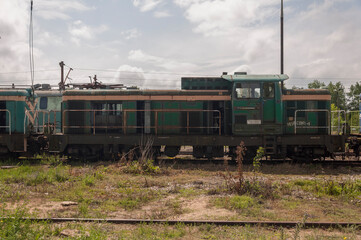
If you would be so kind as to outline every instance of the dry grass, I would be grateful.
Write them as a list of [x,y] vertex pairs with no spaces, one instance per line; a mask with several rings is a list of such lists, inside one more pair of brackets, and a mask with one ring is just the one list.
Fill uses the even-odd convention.
[[[358,221],[361,214],[361,195],[360,190],[361,170],[353,169],[351,174],[338,174],[348,170],[340,169],[337,175],[334,169],[322,169],[322,174],[304,174],[310,167],[297,166],[297,174],[287,173],[277,170],[275,174],[270,173],[270,167],[261,166],[257,174],[247,169],[243,169],[243,180],[244,188],[248,182],[253,185],[241,197],[237,191],[230,191],[222,176],[227,174],[236,175],[239,171],[231,168],[227,171],[208,171],[196,169],[175,169],[167,168],[167,174],[128,173],[122,170],[124,165],[117,163],[91,164],[89,165],[26,165],[13,169],[0,169],[0,190],[1,208],[11,210],[20,209],[25,205],[29,212],[45,217],[104,217],[127,218],[176,219],[260,220],[289,220],[302,221],[306,215],[308,221]],[[223,233],[225,237],[216,231],[207,231],[208,227],[188,227],[182,226],[180,231],[176,227],[164,226],[139,226],[130,231],[109,225],[104,225],[115,231],[124,231],[129,238],[156,236],[161,239],[169,233],[170,238],[181,239],[189,237],[225,239],[234,237],[256,236],[258,228],[244,228],[238,233],[232,228],[228,228],[233,234]],[[361,233],[355,229],[346,234],[341,230],[315,230],[311,231],[300,229],[299,236],[309,236],[309,239],[316,239],[317,233],[321,236],[344,236],[351,237]],[[281,239],[281,230],[270,230],[262,229],[266,239]],[[61,201],[75,201],[78,205],[62,206]],[[294,231],[283,230],[284,236],[292,237]],[[90,233],[94,230],[94,225],[85,230]],[[268,183],[267,187],[256,184]],[[160,229],[157,233],[150,229]],[[264,189],[271,189],[270,194]]]

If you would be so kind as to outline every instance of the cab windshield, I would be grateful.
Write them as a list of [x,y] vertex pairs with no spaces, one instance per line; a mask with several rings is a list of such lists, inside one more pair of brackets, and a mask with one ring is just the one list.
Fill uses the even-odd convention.
[[235,93],[237,98],[260,98],[261,94],[260,87],[260,83],[238,83],[236,84]]

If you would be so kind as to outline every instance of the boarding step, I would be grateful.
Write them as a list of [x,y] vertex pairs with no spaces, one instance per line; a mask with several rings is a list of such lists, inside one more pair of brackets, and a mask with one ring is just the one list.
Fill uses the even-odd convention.
[[276,136],[266,136],[264,139],[264,144],[265,154],[268,155],[272,155],[276,154],[276,150],[277,146],[276,141]]

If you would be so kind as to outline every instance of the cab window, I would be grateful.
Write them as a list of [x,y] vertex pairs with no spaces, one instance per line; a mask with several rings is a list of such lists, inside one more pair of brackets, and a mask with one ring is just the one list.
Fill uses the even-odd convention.
[[41,97],[40,100],[40,109],[45,110],[43,109],[47,109],[48,103],[48,98],[46,97]]
[[260,84],[258,83],[238,83],[236,84],[235,93],[237,98],[260,98]]
[[264,83],[263,86],[263,97],[266,98],[274,98],[275,94],[275,90],[274,83]]

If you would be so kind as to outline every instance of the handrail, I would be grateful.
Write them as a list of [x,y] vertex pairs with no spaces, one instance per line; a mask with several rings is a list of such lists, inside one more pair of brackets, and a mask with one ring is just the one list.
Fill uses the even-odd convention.
[[11,125],[12,120],[11,116],[11,112],[7,109],[0,109],[0,112],[5,112],[9,114],[9,118],[8,116],[9,121],[9,125],[4,126],[0,126],[0,128],[6,128],[4,129],[8,128],[9,130],[9,135],[11,135],[11,128],[12,130]]
[[344,110],[334,110],[336,111],[331,111],[331,132],[332,134],[332,131],[335,126],[332,125],[333,123],[332,118],[333,120],[332,115],[333,117],[332,113],[337,113],[338,118],[337,119],[337,134],[338,136],[341,132],[342,134],[341,123],[341,113],[343,113],[345,121],[346,124],[347,122],[347,118],[346,111]]
[[[294,133],[297,134],[297,128],[303,128],[314,129],[318,129],[323,128],[328,129],[328,133],[330,133],[330,111],[326,109],[304,109],[300,110],[296,110],[295,112],[294,119]],[[300,112],[326,112],[328,117],[327,116],[328,122],[327,126],[303,126],[297,127],[297,113]]]
[[[48,125],[50,128],[51,120],[51,114],[52,112],[54,116],[53,117],[54,122],[53,125],[56,133],[57,125],[57,120],[56,122],[57,113],[60,113],[61,115],[61,111],[59,110],[51,110],[49,111],[48,120]],[[61,132],[61,125],[60,123],[59,129]]]
[[[360,110],[356,110],[352,111],[347,111],[347,114],[350,113],[350,123],[349,125],[351,133],[352,133],[352,129],[358,129],[357,133],[360,133],[360,121],[361,119],[360,114]],[[356,124],[358,125],[353,125],[353,114],[354,114],[357,113],[357,120],[358,120]]]
[[[50,118],[51,113],[55,114],[54,115],[54,129],[56,129],[56,113],[59,112],[59,113],[62,111],[52,110],[25,110],[24,125],[24,135],[26,132],[26,127],[29,120],[28,113],[33,113],[34,119],[33,127],[36,128],[42,129],[42,134],[45,130],[46,127],[48,130],[48,132],[50,132],[50,128],[52,124]],[[42,113],[42,122],[40,125],[39,122],[39,113]]]
[[[218,126],[207,126],[205,127],[201,126],[197,127],[193,127],[189,126],[189,112],[213,112],[218,113],[218,118],[221,119],[221,112],[218,110],[207,110],[185,109],[155,109],[149,110],[143,109],[145,110],[126,109],[120,110],[107,110],[83,109],[77,110],[72,109],[72,110],[63,110],[62,120],[63,124],[62,129],[63,134],[66,129],[93,129],[93,134],[96,134],[96,128],[103,129],[123,129],[125,135],[127,133],[127,129],[149,128],[155,130],[155,134],[157,134],[160,127],[158,125],[158,113],[183,112],[187,112],[187,120],[186,124],[187,134],[189,134],[191,129],[217,129],[220,136],[222,127],[221,122],[222,121],[218,121]],[[154,118],[155,126],[127,126],[127,115],[132,112],[154,112],[155,114]],[[69,126],[65,124],[66,114],[69,112],[89,112],[93,117],[94,121],[92,126]],[[112,113],[120,112],[119,116],[123,115],[122,125],[114,126],[96,126],[95,115],[96,112],[114,112]],[[162,126],[161,129],[180,129],[185,127],[179,126],[169,127],[167,126]],[[105,116],[111,116],[110,114]]]

